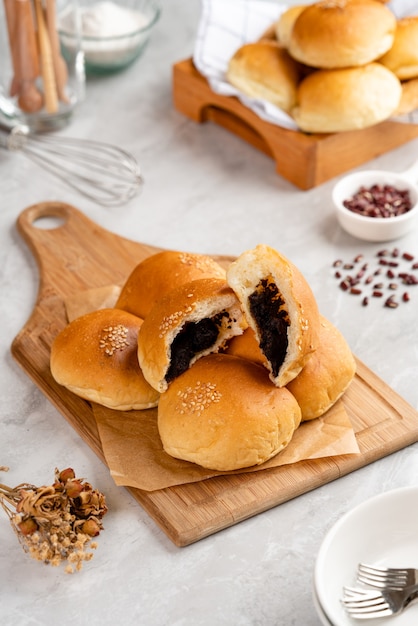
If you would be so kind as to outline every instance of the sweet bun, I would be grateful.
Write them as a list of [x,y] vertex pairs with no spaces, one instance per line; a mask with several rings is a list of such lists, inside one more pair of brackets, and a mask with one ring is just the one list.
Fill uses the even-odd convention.
[[287,387],[297,400],[302,412],[302,421],[312,420],[324,414],[345,392],[354,377],[356,369],[356,363],[353,355],[345,339],[339,330],[325,318],[321,316],[319,340],[319,346],[300,373],[295,379],[288,383]]
[[138,334],[138,358],[145,378],[158,392],[165,392],[170,383],[201,357],[218,350],[234,335],[242,333],[246,323],[238,300],[232,289],[222,279],[200,279],[180,286],[172,290],[158,301],[144,321]]
[[301,420],[301,412],[298,403],[286,388],[279,389],[272,384],[265,369],[254,363],[230,355],[212,354],[201,359],[174,381],[161,397],[158,410],[158,427],[164,450],[171,456],[196,463],[206,468],[222,471],[235,470],[261,464],[274,456],[288,445]]
[[227,69],[227,78],[232,85],[248,96],[265,100],[272,103],[284,111],[289,111],[294,105],[296,98],[296,91],[299,78],[298,64],[289,56],[286,50],[282,48],[274,41],[260,40],[260,41],[246,44],[239,48],[230,60]]
[[300,62],[310,66],[323,69],[348,67],[362,65],[372,62],[387,52],[393,44],[396,27],[396,19],[393,13],[382,3],[372,0],[323,0],[306,7],[295,20],[290,35],[288,49],[291,56]]
[[394,114],[395,115],[404,115],[412,112],[418,109],[418,78],[416,78],[401,82],[402,88],[402,93],[400,102]]
[[406,80],[418,77],[418,16],[412,16],[403,18],[398,20],[394,41],[392,46],[388,52],[378,60],[389,69],[401,80]]
[[167,250],[155,254],[147,258],[137,265],[131,273],[122,288],[115,307],[125,310],[144,319],[159,298],[172,289],[182,284],[201,278],[225,278],[225,270],[211,257],[201,254]]
[[227,281],[239,298],[249,326],[253,329],[262,352],[266,358],[266,366],[275,385],[283,386],[298,375],[318,345],[319,323],[319,313],[315,298],[307,282],[299,270],[287,259],[277,251],[265,245],[258,246],[241,254],[227,269]]
[[402,88],[399,79],[389,70],[380,63],[371,63],[361,67],[329,70],[317,70],[302,80],[298,89],[298,102],[291,114],[299,128],[304,132],[315,133],[330,133],[361,129],[380,123],[390,117],[396,110],[401,100]]
[[234,336],[228,343],[223,352],[223,353],[247,359],[259,364],[266,366],[266,358],[262,352],[253,329],[249,327],[240,335]]
[[275,31],[277,40],[279,44],[285,47],[288,47],[293,26],[297,18],[300,14],[308,5],[296,5],[290,7],[283,12],[279,17],[275,25]]
[[158,404],[159,394],[146,382],[141,371],[137,356],[137,336],[142,320],[124,311],[111,308],[91,312],[77,318],[70,323],[56,336],[51,347],[50,364],[51,373],[55,381],[80,397],[116,410],[140,410],[154,407]]

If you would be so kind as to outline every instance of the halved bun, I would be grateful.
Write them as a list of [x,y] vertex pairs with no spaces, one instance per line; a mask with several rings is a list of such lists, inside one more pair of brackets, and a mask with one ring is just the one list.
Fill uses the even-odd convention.
[[410,16],[398,20],[394,41],[392,46],[385,55],[378,60],[389,69],[401,80],[406,80],[418,77],[418,16]]
[[291,58],[286,50],[273,41],[263,40],[246,44],[239,48],[230,60],[227,70],[227,77],[230,83],[243,93],[251,97],[265,100],[272,103],[284,111],[288,111],[294,106],[296,98],[296,90],[299,79],[299,71],[297,63]]
[[164,450],[173,457],[196,463],[206,468],[222,471],[235,470],[260,464],[271,458],[287,446],[300,422],[301,414],[299,406],[290,392],[286,388],[279,389],[272,384],[265,369],[249,361],[228,355],[212,354],[201,359],[174,381],[161,397],[158,410],[158,426]]
[[241,254],[227,269],[227,281],[238,296],[250,327],[254,330],[258,342],[265,357],[271,380],[278,386],[283,386],[298,375],[318,345],[319,321],[319,313],[315,298],[307,282],[299,270],[287,259],[277,251],[265,245],[258,246]]
[[142,324],[138,338],[138,358],[146,380],[159,392],[164,392],[170,383],[202,356],[218,350],[234,335],[242,333],[246,323],[236,295],[230,287],[222,279],[200,279],[181,286],[171,291],[158,301]]
[[137,336],[142,320],[126,312],[115,309],[101,309],[84,315],[72,321],[57,335],[51,347],[50,364],[51,373],[55,381],[80,397],[113,409],[126,411],[131,409],[140,410],[154,407],[158,404],[159,394],[144,379],[137,357]]
[[396,18],[388,8],[375,0],[323,0],[306,7],[295,20],[290,35],[288,50],[292,57],[307,65],[321,69],[350,67],[367,64],[377,59],[388,51],[393,44],[396,27]]
[[362,67],[328,70],[317,70],[302,80],[298,89],[298,105],[290,112],[301,131],[312,133],[332,133],[366,128],[388,119],[396,110],[401,100],[402,90],[400,81],[392,72],[379,63],[371,63]]
[[356,364],[354,357],[345,339],[339,330],[327,319],[321,316],[319,340],[319,346],[297,377],[288,383],[287,387],[297,400],[302,412],[302,421],[312,420],[324,414],[342,396],[355,376]]
[[213,259],[207,255],[176,251],[162,251],[147,258],[137,265],[131,273],[123,286],[115,307],[129,312],[143,319],[146,317],[159,298],[179,285],[201,278],[225,278],[225,270]]

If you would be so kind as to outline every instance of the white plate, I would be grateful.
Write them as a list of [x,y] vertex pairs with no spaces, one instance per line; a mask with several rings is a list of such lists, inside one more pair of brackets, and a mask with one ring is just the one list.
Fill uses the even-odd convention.
[[[356,575],[358,563],[363,562],[370,565],[398,567],[418,567],[418,487],[405,487],[381,494],[358,506],[341,518],[331,529],[326,536],[319,551],[315,566],[314,577],[314,584],[320,609],[335,626],[350,626],[366,622],[348,618],[340,602],[344,585],[356,586]],[[418,603],[409,608],[400,615],[390,618],[390,626],[410,626],[418,623]],[[375,626],[388,626],[388,618],[381,618],[367,622]]]
[[312,593],[314,606],[323,626],[333,626],[332,624],[327,617],[321,605],[320,604],[317,594],[316,589],[314,588]]

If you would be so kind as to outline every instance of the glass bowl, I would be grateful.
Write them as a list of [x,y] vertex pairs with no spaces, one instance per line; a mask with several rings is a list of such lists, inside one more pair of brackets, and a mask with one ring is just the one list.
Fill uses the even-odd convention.
[[84,54],[86,73],[91,74],[108,74],[122,70],[132,64],[143,52],[150,38],[152,32],[160,16],[161,11],[157,0],[120,0],[116,3],[111,0],[80,0],[79,14],[65,10],[59,15],[59,33],[63,55],[69,54],[76,46],[78,36],[77,32],[81,33],[81,48]]

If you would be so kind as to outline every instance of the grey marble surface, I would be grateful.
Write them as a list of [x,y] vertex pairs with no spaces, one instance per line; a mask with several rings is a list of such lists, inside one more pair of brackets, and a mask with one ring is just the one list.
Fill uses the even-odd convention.
[[[304,193],[277,175],[272,161],[239,139],[211,123],[198,125],[179,114],[172,105],[171,74],[172,64],[191,55],[199,14],[199,4],[190,0],[166,0],[156,32],[144,56],[124,73],[87,81],[87,99],[64,134],[101,139],[127,148],[138,158],[146,181],[141,196],[121,208],[105,209],[74,194],[20,154],[0,153],[0,288],[1,348],[0,464],[11,468],[0,478],[11,486],[28,480],[36,484],[48,484],[55,467],[72,466],[106,494],[110,508],[94,559],[75,576],[34,561],[24,554],[0,510],[0,623],[6,626],[42,626],[83,624],[106,626],[116,624],[151,626],[319,626],[311,594],[314,562],[324,536],[338,518],[354,506],[383,491],[417,483],[418,451],[416,444],[349,475],[187,547],[177,549],[125,489],[116,487],[107,469],[12,359],[9,344],[26,322],[34,306],[38,287],[38,273],[35,261],[16,230],[16,218],[28,205],[47,200],[60,200],[76,206],[99,225],[121,236],[161,247],[234,255],[261,242],[272,245],[292,259],[310,282],[322,313],[341,329],[355,354],[414,407],[418,408],[418,293],[411,292],[411,302],[392,311],[376,304],[366,307],[337,288],[332,266],[336,258],[351,259],[360,252],[371,260],[382,245],[360,242],[342,232],[333,215],[330,195],[334,180]],[[364,166],[402,171],[417,157],[418,141],[412,141]],[[417,232],[393,244],[418,256]]]

